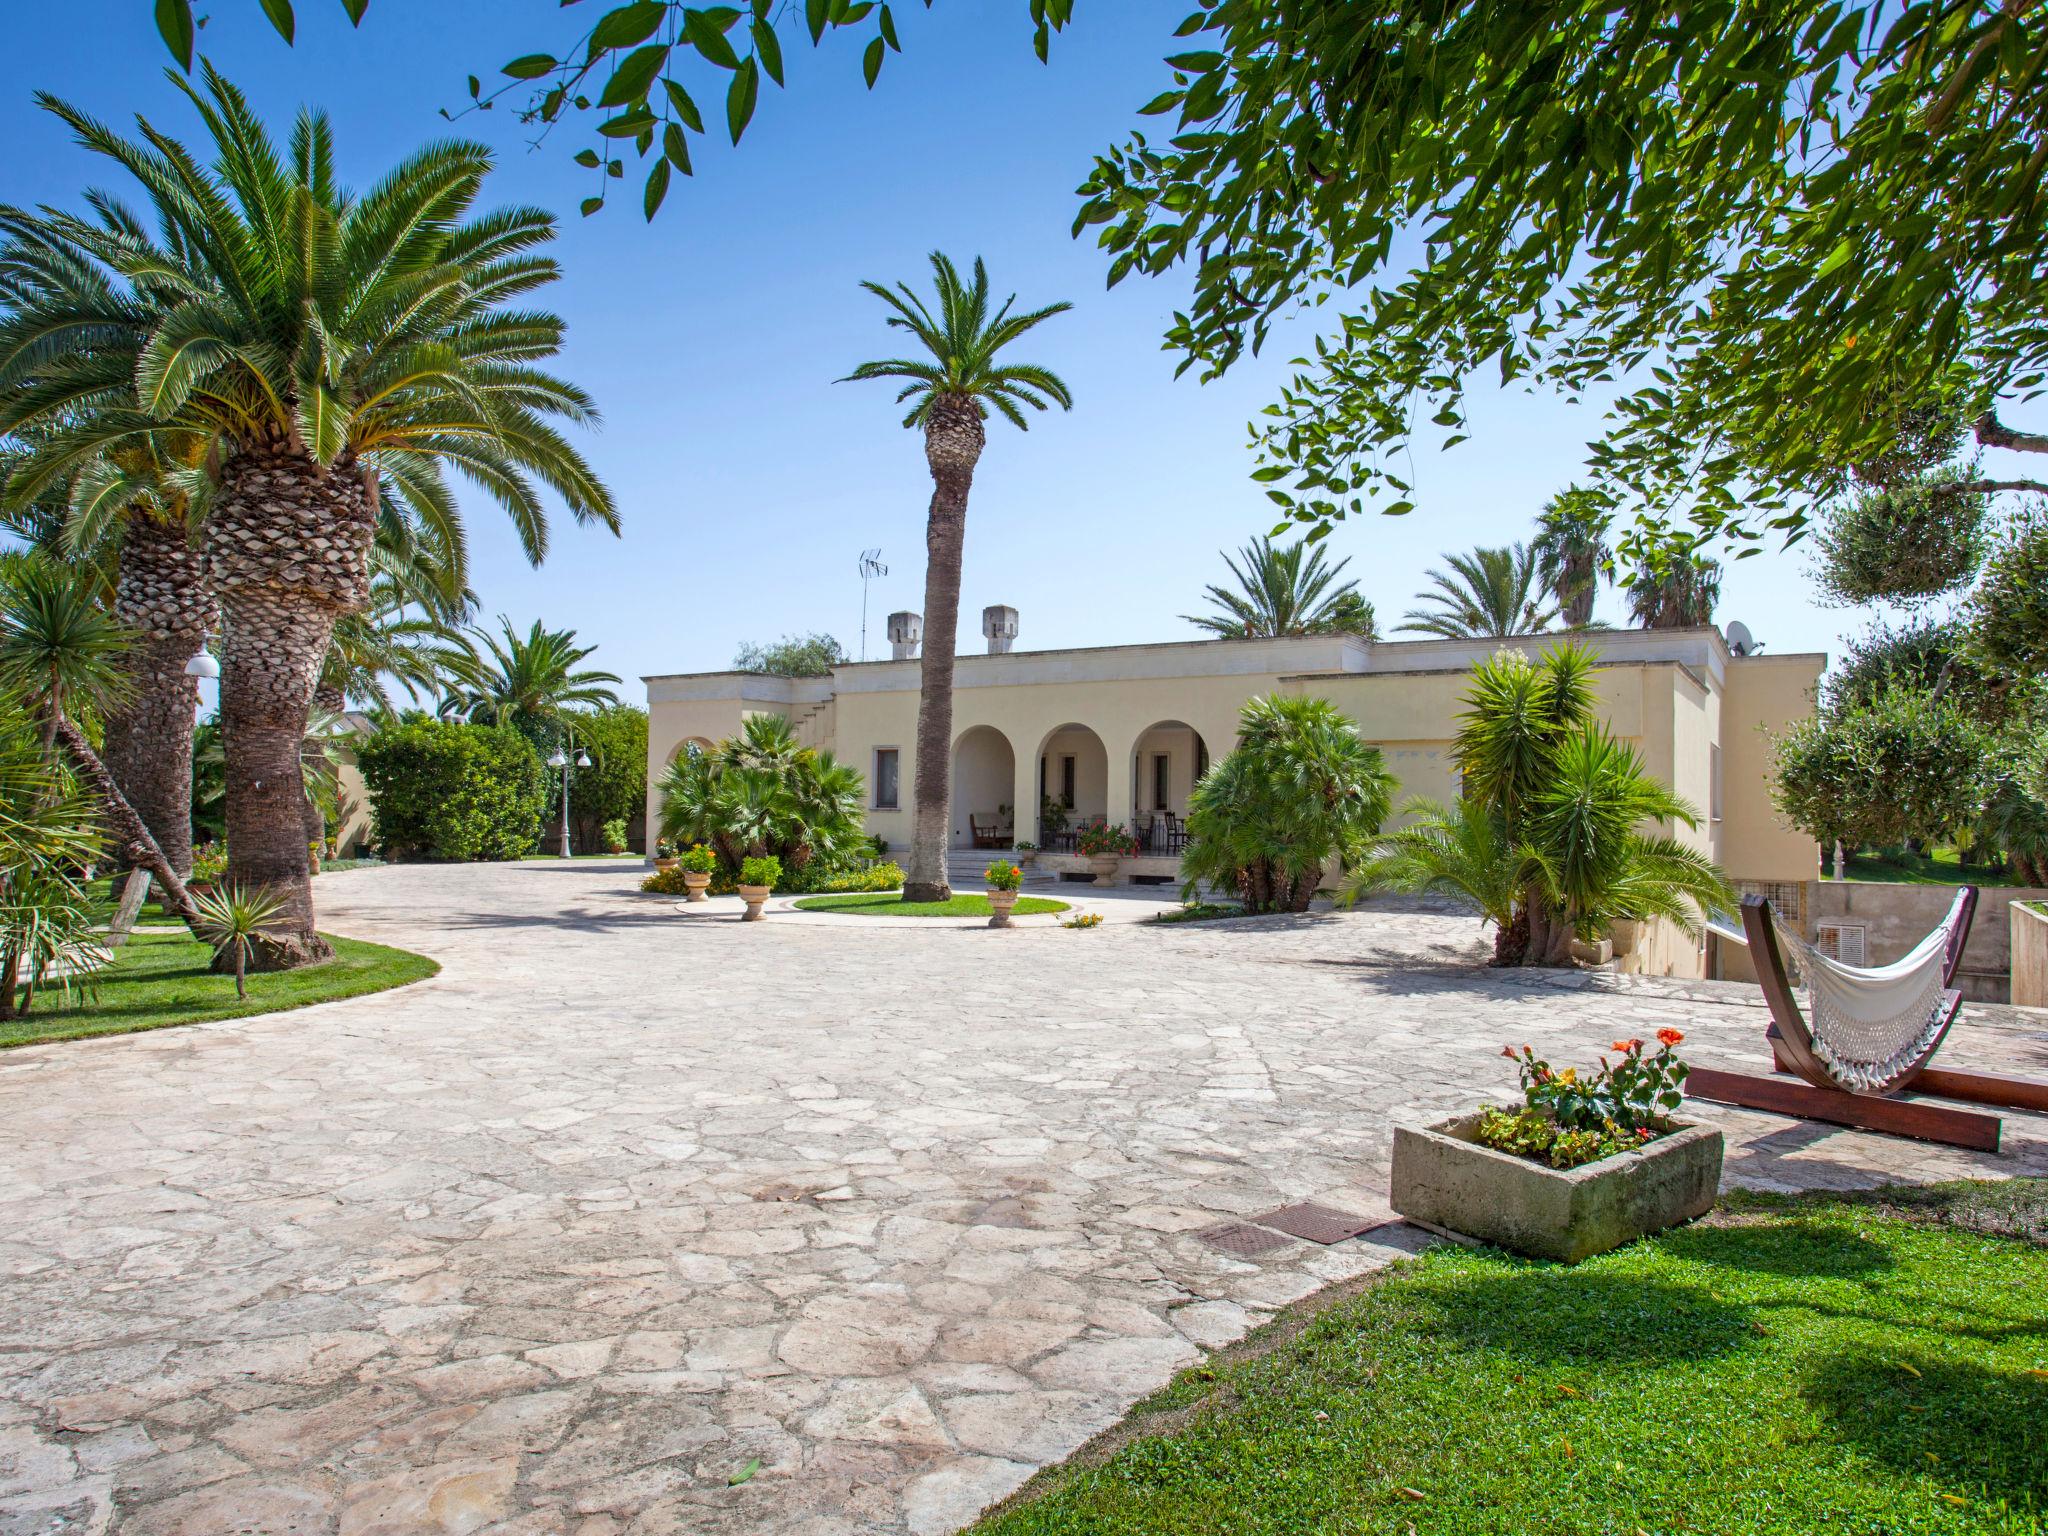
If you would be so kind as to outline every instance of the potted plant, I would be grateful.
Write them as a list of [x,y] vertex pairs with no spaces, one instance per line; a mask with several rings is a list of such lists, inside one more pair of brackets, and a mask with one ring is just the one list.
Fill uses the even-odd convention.
[[746,905],[743,921],[761,921],[764,916],[763,906],[783,872],[779,859],[773,856],[744,858],[740,871],[738,892]]
[[672,862],[682,870],[687,901],[700,903],[706,899],[706,892],[716,865],[716,854],[704,844],[694,844]]
[[612,855],[619,855],[628,851],[630,843],[626,821],[622,818],[614,818],[603,822],[601,830],[601,839],[606,852]]
[[1099,823],[1087,826],[1080,833],[1077,846],[1080,853],[1089,859],[1096,886],[1106,887],[1112,884],[1121,857],[1134,856],[1139,850],[1138,841],[1125,826]]
[[1613,1042],[1620,1059],[1582,1077],[1574,1068],[1555,1071],[1527,1046],[1501,1052],[1517,1062],[1524,1094],[1521,1105],[1491,1107],[1423,1129],[1396,1127],[1390,1204],[1417,1224],[1545,1258],[1574,1262],[1697,1217],[1713,1207],[1720,1181],[1724,1145],[1720,1131],[1674,1118],[1688,1068],[1673,1052],[1684,1035],[1669,1027],[1658,1031],[1659,1050],[1648,1055],[1640,1038]]
[[677,863],[677,850],[673,841],[666,838],[658,838],[655,847],[654,866],[657,872],[666,872],[675,868]]
[[988,866],[984,872],[992,913],[989,926],[997,928],[1011,927],[1011,913],[1018,899],[1023,873],[1016,863],[1000,859]]
[[1022,869],[1028,869],[1033,865],[1038,850],[1035,844],[1028,840],[1018,840],[1013,842],[1013,857],[1016,864]]
[[196,897],[210,894],[224,877],[228,862],[226,848],[207,843],[194,850],[191,874],[186,883],[188,892]]

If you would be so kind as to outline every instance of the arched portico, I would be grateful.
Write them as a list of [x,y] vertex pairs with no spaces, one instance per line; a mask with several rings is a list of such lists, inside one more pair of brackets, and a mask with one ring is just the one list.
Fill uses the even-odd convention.
[[1046,849],[1070,848],[1079,827],[1106,818],[1110,808],[1109,756],[1102,738],[1090,727],[1076,722],[1055,727],[1044,738],[1038,751],[1039,844]]
[[1017,778],[1015,752],[1007,736],[993,727],[979,724],[961,733],[953,746],[950,848],[1005,847],[1015,835],[1016,818],[1013,798]]
[[1158,721],[1138,733],[1130,754],[1131,826],[1147,854],[1178,854],[1186,844],[1185,826],[1190,793],[1210,765],[1209,748],[1200,731],[1178,719]]

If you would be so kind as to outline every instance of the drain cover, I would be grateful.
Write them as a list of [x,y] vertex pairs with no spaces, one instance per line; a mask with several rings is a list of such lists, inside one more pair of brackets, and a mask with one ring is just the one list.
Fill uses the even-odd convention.
[[1254,1218],[1260,1225],[1326,1246],[1353,1238],[1377,1224],[1377,1220],[1311,1202],[1305,1202],[1280,1208]]
[[1243,1256],[1252,1256],[1285,1246],[1286,1239],[1274,1232],[1240,1222],[1225,1221],[1199,1230],[1193,1235],[1217,1249]]

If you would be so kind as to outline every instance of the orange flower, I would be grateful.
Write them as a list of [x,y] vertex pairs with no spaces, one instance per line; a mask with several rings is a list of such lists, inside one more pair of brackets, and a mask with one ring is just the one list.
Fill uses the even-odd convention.
[[1510,1060],[1518,1060],[1517,1054],[1512,1046],[1504,1046],[1501,1052],[1502,1056]]
[[1614,1041],[1611,1048],[1618,1052],[1628,1053],[1640,1050],[1644,1042],[1639,1038],[1631,1038],[1627,1039]]
[[1674,1047],[1685,1039],[1684,1033],[1674,1028],[1666,1027],[1658,1030],[1657,1039],[1667,1047]]

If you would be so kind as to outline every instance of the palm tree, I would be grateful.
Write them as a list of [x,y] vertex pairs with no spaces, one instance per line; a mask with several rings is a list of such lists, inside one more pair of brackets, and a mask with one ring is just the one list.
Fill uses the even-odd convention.
[[1375,622],[1372,606],[1358,593],[1356,580],[1336,583],[1350,559],[1326,567],[1327,549],[1300,541],[1283,549],[1266,537],[1244,545],[1238,557],[1222,552],[1239,590],[1211,584],[1204,590],[1216,612],[1204,616],[1182,615],[1189,623],[1223,638],[1258,638],[1325,633],[1349,633],[1373,639]]
[[732,875],[746,857],[775,856],[788,874],[799,877],[814,861],[838,862],[866,842],[863,785],[860,773],[827,753],[800,746],[788,719],[778,715],[747,716],[740,733],[707,752],[689,750],[672,762],[656,786],[661,798],[658,834],[682,847],[702,843],[716,852],[724,870]]
[[337,618],[364,605],[385,479],[454,547],[462,537],[444,466],[460,469],[510,512],[530,560],[544,556],[548,523],[536,481],[555,491],[577,519],[617,528],[611,496],[553,423],[595,421],[588,397],[535,365],[559,350],[564,326],[553,314],[504,306],[558,275],[536,248],[554,238],[554,219],[534,208],[472,214],[492,157],[483,145],[449,141],[420,150],[360,198],[337,186],[328,119],[303,112],[282,155],[239,91],[207,68],[204,96],[186,86],[216,149],[212,169],[143,122],[143,142],[128,140],[54,97],[38,97],[90,147],[126,168],[146,191],[160,236],[123,212],[118,233],[56,213],[40,221],[102,274],[89,298],[56,293],[19,306],[0,326],[0,433],[39,427],[49,436],[15,478],[14,495],[30,496],[94,458],[174,429],[217,440],[216,495],[205,529],[206,570],[224,614],[222,713],[228,759],[230,880],[275,891],[284,905],[258,967],[303,963],[330,952],[316,932],[298,764],[314,687]]
[[575,630],[551,631],[537,619],[523,638],[503,615],[499,617],[502,641],[479,627],[470,631],[475,646],[467,652],[445,650],[439,662],[457,686],[443,702],[442,713],[458,715],[471,721],[513,726],[538,744],[552,744],[559,734],[563,713],[570,708],[615,705],[620,701],[608,685],[621,682],[619,675],[593,668],[579,670],[577,664],[595,652],[596,646],[577,646]]
[[1632,622],[1645,629],[1662,629],[1711,626],[1719,595],[1721,572],[1720,563],[1691,551],[1664,551],[1643,563],[1626,584]]
[[1533,549],[1518,543],[1507,547],[1479,547],[1467,554],[1445,555],[1450,574],[1434,570],[1427,573],[1433,588],[1418,595],[1417,602],[1433,606],[1408,611],[1400,630],[1457,639],[1501,637],[1542,632],[1557,618],[1557,610],[1544,608],[1541,562]]
[[1590,621],[1601,572],[1613,553],[1606,540],[1612,518],[1595,493],[1573,485],[1544,504],[1538,519],[1538,534],[1533,544],[1544,584],[1554,595],[1567,627],[1584,628]]
[[945,860],[949,826],[953,684],[965,519],[974,472],[985,443],[984,423],[992,406],[1021,430],[1029,426],[1020,406],[1044,412],[1050,402],[1071,410],[1072,396],[1063,380],[1039,365],[1002,363],[998,354],[1045,320],[1073,307],[1064,302],[1013,315],[1014,295],[992,314],[985,264],[977,257],[971,282],[964,283],[948,257],[932,252],[936,306],[929,306],[904,283],[893,290],[872,280],[861,285],[892,309],[886,323],[909,332],[929,356],[862,363],[845,380],[904,380],[896,401],[914,402],[902,425],[924,430],[927,463],[934,482],[927,523],[927,563],[911,861],[903,893],[907,903],[950,899]]

